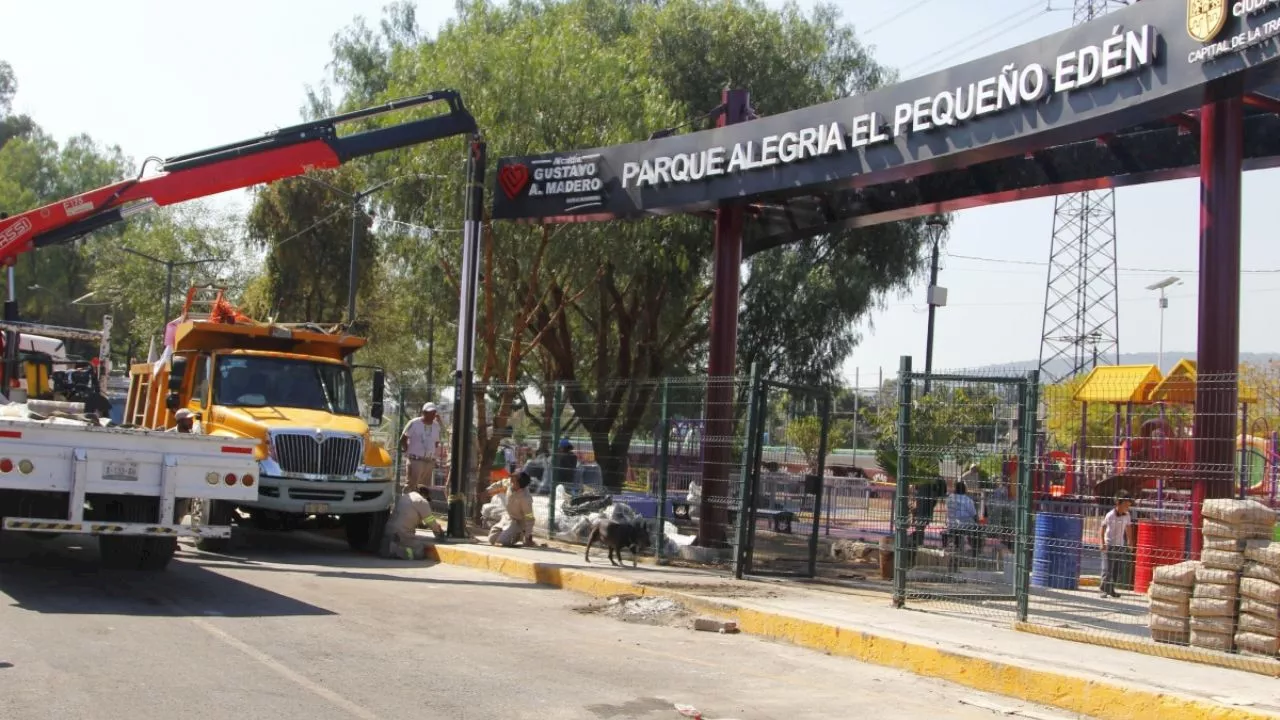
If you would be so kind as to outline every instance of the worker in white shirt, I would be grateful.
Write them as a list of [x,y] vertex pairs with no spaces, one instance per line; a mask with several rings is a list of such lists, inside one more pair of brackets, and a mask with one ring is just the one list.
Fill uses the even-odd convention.
[[1133,542],[1134,528],[1130,511],[1132,501],[1128,491],[1121,490],[1116,496],[1115,507],[1104,516],[1101,523],[1102,574],[1100,592],[1103,596],[1120,597],[1114,588],[1121,566],[1129,547]]
[[421,407],[421,415],[407,423],[400,439],[400,450],[408,456],[408,488],[434,485],[435,464],[439,453],[441,429],[435,404],[428,402]]

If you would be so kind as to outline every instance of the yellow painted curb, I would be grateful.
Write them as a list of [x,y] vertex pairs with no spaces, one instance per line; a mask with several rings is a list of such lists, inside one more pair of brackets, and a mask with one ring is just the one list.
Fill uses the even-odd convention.
[[1150,642],[1093,633],[1077,629],[1048,626],[1031,623],[1015,623],[1014,628],[1020,631],[1052,638],[1135,652],[1151,656],[1209,665],[1273,677],[1280,677],[1280,662],[1266,657],[1229,654],[1180,645]]
[[434,554],[439,562],[487,571],[597,597],[628,594],[670,597],[697,612],[735,621],[742,632],[887,667],[891,667],[989,692],[1109,720],[1157,720],[1177,717],[1189,720],[1276,720],[1276,715],[1059,673],[1025,668],[850,629],[770,612],[760,611],[654,586],[641,585],[587,571],[565,568],[530,560],[496,556],[458,546],[436,546]]

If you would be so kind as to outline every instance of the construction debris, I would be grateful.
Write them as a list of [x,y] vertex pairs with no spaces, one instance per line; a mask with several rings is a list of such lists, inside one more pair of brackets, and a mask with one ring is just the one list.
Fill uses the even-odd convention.
[[707,618],[697,618],[694,622],[694,629],[698,631],[713,632],[717,632],[723,634],[733,634],[739,632],[737,623],[732,621],[724,621]]

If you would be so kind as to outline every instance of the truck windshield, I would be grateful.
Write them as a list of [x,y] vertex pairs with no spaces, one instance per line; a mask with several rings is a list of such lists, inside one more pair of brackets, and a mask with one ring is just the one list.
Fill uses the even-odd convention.
[[231,356],[219,357],[214,380],[213,396],[215,404],[226,406],[253,407],[290,407],[325,411],[343,415],[358,416],[359,410],[349,368],[343,365],[282,358]]

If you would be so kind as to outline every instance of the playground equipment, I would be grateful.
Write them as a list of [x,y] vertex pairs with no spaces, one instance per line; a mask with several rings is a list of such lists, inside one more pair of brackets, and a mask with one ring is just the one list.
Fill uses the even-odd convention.
[[[1123,489],[1137,498],[1154,493],[1158,506],[1163,508],[1166,492],[1190,490],[1194,464],[1194,443],[1191,436],[1190,409],[1194,408],[1197,382],[1195,361],[1183,359],[1163,378],[1155,365],[1101,366],[1091,371],[1072,397],[1081,404],[1081,434],[1070,454],[1073,461],[1066,483],[1068,496],[1078,487],[1082,494],[1098,497],[1112,497]],[[1250,495],[1274,500],[1279,459],[1275,439],[1246,434],[1237,436],[1237,474],[1241,497]],[[1105,446],[1090,445],[1087,435],[1088,405],[1102,401],[1114,407],[1113,443]],[[1244,382],[1240,384],[1238,409],[1243,427],[1247,427],[1249,407],[1258,403],[1258,394]],[[1077,469],[1083,470],[1089,463],[1111,465],[1104,478],[1089,489]],[[1149,407],[1144,420],[1134,410]],[[1111,459],[1099,458],[1106,450]],[[1134,433],[1135,420],[1141,423]]]

